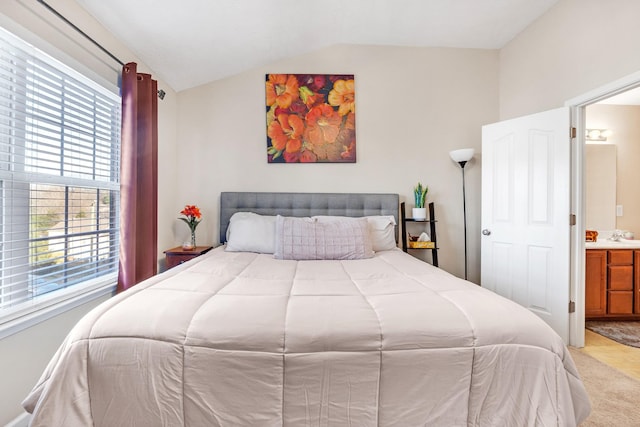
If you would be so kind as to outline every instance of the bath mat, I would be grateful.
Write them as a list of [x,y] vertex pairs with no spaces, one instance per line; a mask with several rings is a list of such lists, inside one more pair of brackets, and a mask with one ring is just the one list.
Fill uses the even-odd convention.
[[640,321],[586,321],[586,328],[622,344],[640,348]]

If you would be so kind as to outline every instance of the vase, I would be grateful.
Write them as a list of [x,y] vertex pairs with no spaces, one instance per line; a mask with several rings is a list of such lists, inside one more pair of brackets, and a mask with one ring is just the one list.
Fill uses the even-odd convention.
[[416,220],[425,220],[426,218],[426,208],[413,208],[412,211],[413,219]]
[[196,247],[196,240],[195,229],[192,229],[191,232],[191,245],[194,250]]

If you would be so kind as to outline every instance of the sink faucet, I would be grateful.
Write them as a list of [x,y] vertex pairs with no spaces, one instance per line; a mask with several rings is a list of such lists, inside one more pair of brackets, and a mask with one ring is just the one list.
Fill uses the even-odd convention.
[[622,237],[623,239],[623,234],[622,230],[615,230],[612,234],[609,240],[615,241],[619,241]]

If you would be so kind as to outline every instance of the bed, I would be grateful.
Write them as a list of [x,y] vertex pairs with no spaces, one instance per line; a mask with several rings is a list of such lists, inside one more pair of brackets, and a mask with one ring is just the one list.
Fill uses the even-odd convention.
[[[529,311],[508,300],[421,261],[389,245],[389,234],[397,241],[398,194],[221,193],[220,240],[228,244],[138,284],[92,310],[72,330],[23,404],[33,415],[31,426],[576,426],[591,411],[588,397],[564,343],[548,326]],[[274,225],[275,242],[263,234],[265,221]],[[317,247],[304,240],[311,228]]]

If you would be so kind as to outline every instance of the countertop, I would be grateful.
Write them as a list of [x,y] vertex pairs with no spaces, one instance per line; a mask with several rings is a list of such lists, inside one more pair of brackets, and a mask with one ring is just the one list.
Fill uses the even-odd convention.
[[607,239],[598,239],[598,242],[585,242],[585,248],[588,249],[640,249],[640,240],[634,240],[620,239],[619,241],[615,241]]

